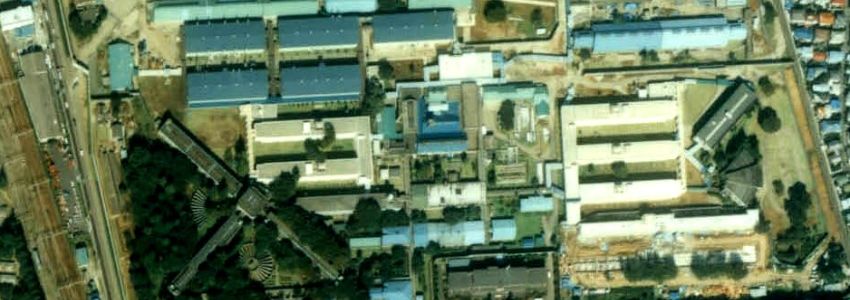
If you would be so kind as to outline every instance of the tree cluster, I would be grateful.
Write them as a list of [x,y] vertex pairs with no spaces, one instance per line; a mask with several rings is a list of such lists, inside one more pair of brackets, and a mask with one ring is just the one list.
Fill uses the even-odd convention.
[[132,201],[131,211],[135,225],[133,238],[128,243],[132,253],[130,271],[132,280],[139,299],[157,299],[158,289],[167,285],[162,280],[171,274],[175,274],[191,257],[199,240],[198,234],[193,223],[189,206],[190,202],[188,193],[192,187],[200,187],[203,178],[187,157],[163,143],[136,136],[129,141],[128,156],[123,163],[125,185],[130,194]]
[[322,162],[327,158],[326,153],[335,142],[336,135],[334,126],[330,122],[325,122],[323,126],[323,137],[320,139],[308,139],[304,141],[304,146],[306,154],[308,160]]
[[278,230],[273,222],[268,221],[257,223],[255,227],[255,249],[257,254],[267,252],[271,254],[279,270],[286,272],[288,274],[298,274],[302,282],[306,282],[317,278],[318,273],[311,260],[293,245],[291,241],[278,239],[279,235]]
[[770,78],[766,76],[762,76],[757,80],[757,84],[764,94],[769,95],[767,96],[772,95],[775,91],[776,87],[774,83],[770,80]]
[[472,221],[481,219],[481,211],[480,207],[475,205],[462,207],[458,206],[448,206],[443,209],[443,218],[445,222],[451,224],[455,224],[466,221]]
[[492,23],[502,22],[507,20],[507,9],[504,2],[501,0],[488,0],[485,4],[484,11],[485,21]]
[[402,210],[395,211],[393,210],[382,210],[378,202],[372,198],[365,198],[358,201],[352,214],[349,218],[346,225],[346,230],[350,236],[371,236],[380,234],[382,228],[387,227],[409,225],[410,219],[407,214]]
[[847,277],[843,270],[846,260],[846,254],[841,244],[834,242],[829,244],[827,251],[823,257],[818,261],[817,270],[820,274],[822,279],[828,284],[835,283],[843,281]]
[[360,280],[365,285],[369,285],[374,282],[379,281],[383,282],[395,278],[408,276],[408,265],[407,267],[408,256],[405,247],[397,245],[392,248],[390,253],[382,253],[370,256],[363,261],[360,265]]
[[323,217],[308,211],[296,205],[290,205],[275,212],[297,235],[301,242],[310,247],[314,252],[323,257],[338,268],[345,266],[349,260],[349,250],[347,244],[330,227],[325,224]]
[[[83,18],[83,11],[72,7],[68,17],[69,26],[72,32],[80,39],[86,39],[96,33],[100,25],[107,15],[107,11],[104,5],[98,5],[97,8],[88,8],[88,10],[96,9],[95,18],[91,20],[87,20]],[[84,12],[88,14],[92,12]]]
[[8,181],[6,173],[4,168],[0,167],[0,189],[4,188],[8,185]]
[[385,91],[380,79],[376,77],[371,77],[366,83],[364,96],[361,102],[360,109],[361,113],[365,115],[373,116],[379,113],[384,108]]
[[14,214],[8,217],[0,226],[0,260],[13,260],[18,262],[20,271],[17,285],[13,285],[6,283],[0,283],[0,299],[32,300],[43,299],[45,298],[42,288],[38,280],[36,271],[30,254],[28,250],[22,226]]
[[641,61],[645,63],[650,63],[659,62],[660,60],[659,56],[656,50],[648,50],[644,49],[639,52],[639,56],[641,57]]
[[784,207],[790,223],[789,227],[777,237],[777,247],[776,256],[784,262],[792,264],[798,264],[805,258],[812,249],[816,243],[812,230],[808,223],[808,214],[812,204],[811,197],[804,183],[798,182],[788,188],[787,197],[785,201]]
[[626,163],[623,161],[616,161],[611,164],[611,169],[616,179],[622,180],[627,179],[629,175],[629,172]]
[[776,112],[772,107],[767,106],[767,107],[762,108],[758,111],[757,120],[758,123],[763,130],[768,133],[774,133],[778,131],[781,127],[781,121]]
[[223,158],[225,162],[235,170],[237,174],[242,175],[246,175],[248,172],[248,162],[246,141],[244,137],[240,135],[235,142],[233,146],[227,149],[226,150]]
[[650,254],[640,256],[630,257],[622,260],[621,263],[625,278],[630,281],[651,280],[660,282],[669,279],[674,278],[678,273],[678,269],[675,264],[674,260],[672,256],[661,256],[655,253],[648,253]]
[[298,181],[300,177],[300,173],[298,168],[293,168],[290,172],[282,171],[268,186],[272,198],[272,202],[280,206],[292,204],[292,198],[295,194]]
[[694,275],[698,278],[719,278],[724,277],[737,280],[743,278],[748,274],[748,270],[746,266],[739,255],[733,253],[727,258],[726,252],[718,250],[719,251],[711,251],[706,254],[694,254],[692,257],[691,269]]
[[199,268],[195,276],[185,291],[181,294],[181,298],[197,300],[208,299],[267,299],[264,286],[258,282],[251,280],[247,269],[240,267],[238,249],[243,243],[243,237],[241,233],[232,242],[215,250]]
[[502,102],[498,111],[499,124],[504,131],[510,131],[514,129],[515,125],[515,103],[511,100],[506,100]]
[[745,134],[744,130],[740,129],[729,139],[724,148],[718,148],[715,152],[713,158],[714,162],[723,170],[730,164],[733,162],[736,157],[745,151],[757,161],[761,159],[761,154],[758,145],[758,138],[754,135],[749,135]]

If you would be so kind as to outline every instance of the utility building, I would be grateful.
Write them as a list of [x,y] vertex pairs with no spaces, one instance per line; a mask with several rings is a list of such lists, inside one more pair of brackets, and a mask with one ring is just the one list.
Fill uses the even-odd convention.
[[716,48],[726,47],[732,41],[743,41],[747,36],[747,28],[742,22],[728,22],[724,16],[693,17],[691,18],[630,22],[615,24],[593,24],[589,30],[582,30],[574,32],[573,48],[580,49],[590,49],[596,53],[638,52],[642,50],[674,50]]
[[360,40],[360,25],[358,17],[354,16],[337,16],[323,17],[309,16],[307,17],[282,17],[278,19],[278,38],[280,46],[280,51],[285,52],[326,50],[343,49],[355,49]]
[[431,43],[432,44],[451,43],[455,38],[454,12],[451,10],[429,10],[427,11],[418,11],[390,14],[382,14],[376,15],[372,18],[373,36],[373,43],[377,45],[382,44],[387,45],[398,44],[402,45]]
[[231,107],[246,104],[254,104],[267,102],[269,98],[269,82],[267,70],[263,69],[222,69],[222,70],[191,72],[187,74],[187,96],[189,108]]
[[266,47],[266,34],[263,20],[258,18],[252,19],[231,19],[196,21],[187,22],[183,27],[183,39],[185,47],[185,53],[187,57],[200,56],[208,56],[230,54],[262,54]]

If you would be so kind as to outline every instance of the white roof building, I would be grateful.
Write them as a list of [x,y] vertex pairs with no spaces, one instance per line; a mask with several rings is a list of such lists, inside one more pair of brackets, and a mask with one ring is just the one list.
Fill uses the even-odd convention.
[[677,102],[673,100],[647,100],[643,101],[639,101],[612,103],[568,105],[564,106],[566,114],[561,115],[578,127],[595,126],[618,125],[646,124],[647,123],[661,123],[674,119],[678,114]]
[[593,204],[611,204],[641,202],[672,200],[680,196],[685,193],[686,187],[683,181],[678,179],[662,179],[660,180],[649,180],[618,182],[612,182],[580,184],[579,189],[580,197],[582,205]]
[[17,29],[26,26],[34,24],[34,16],[32,6],[22,6],[9,10],[0,12],[0,25],[3,31],[8,31]]
[[466,53],[459,55],[452,55],[444,54],[438,56],[439,76],[441,80],[459,80],[482,79],[493,78],[494,72],[493,53],[489,52],[479,52],[475,53]]
[[745,213],[707,216],[686,216],[676,217],[674,213],[664,214],[645,214],[641,219],[624,221],[579,223],[578,228],[578,238],[580,242],[593,243],[600,240],[617,239],[625,239],[639,237],[651,237],[657,234],[671,234],[675,233],[696,234],[706,234],[727,233],[748,232],[754,229],[759,221],[759,209],[749,209]]
[[574,151],[577,152],[577,163],[580,165],[597,164],[609,164],[618,161],[623,161],[629,163],[660,161],[677,159],[682,151],[682,147],[678,141],[671,140],[669,141],[650,141],[596,144],[586,144],[577,146]]
[[436,184],[428,186],[426,191],[428,207],[460,206],[484,204],[486,197],[486,186],[480,182],[467,182],[463,183]]

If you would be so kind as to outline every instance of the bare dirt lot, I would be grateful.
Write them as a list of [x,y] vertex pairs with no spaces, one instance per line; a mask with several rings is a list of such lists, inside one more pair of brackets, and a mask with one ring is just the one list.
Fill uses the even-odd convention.
[[[552,31],[557,16],[555,6],[548,6],[536,5],[528,3],[514,3],[506,1],[503,2],[507,10],[507,21],[491,23],[487,21],[484,15],[484,8],[487,0],[477,0],[475,6],[478,10],[475,16],[475,25],[471,29],[470,42],[476,42],[525,39],[532,38],[541,38],[547,36]],[[531,20],[532,11],[539,7],[543,20],[539,23],[542,28],[546,28],[546,33],[541,35],[536,34],[536,27]],[[555,1],[539,1],[542,2],[549,2],[555,5]]]
[[186,126],[204,143],[214,152],[221,157],[228,148],[232,147],[240,136],[244,137],[246,128],[244,123],[244,119],[240,116],[237,108],[220,108],[218,109],[200,109],[187,111],[185,117]]
[[185,86],[183,77],[177,76],[169,77],[138,77],[138,82],[141,96],[144,100],[153,114],[158,116],[168,111],[178,117],[182,117],[186,109]]

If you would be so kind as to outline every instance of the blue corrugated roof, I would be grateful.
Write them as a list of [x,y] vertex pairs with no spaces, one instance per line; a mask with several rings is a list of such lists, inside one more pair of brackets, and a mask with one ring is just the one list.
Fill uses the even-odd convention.
[[576,31],[574,42],[575,48],[589,48],[598,53],[635,52],[642,50],[672,50],[696,48],[724,47],[732,40],[743,40],[747,35],[747,28],[740,23],[730,23],[722,16],[703,17],[682,19],[632,22],[613,24],[593,24],[590,30]]
[[350,13],[368,13],[376,11],[378,7],[378,4],[376,0],[325,0],[325,11],[329,13],[335,14]]
[[520,212],[548,212],[553,210],[553,200],[551,197],[539,196],[532,196],[520,200]]
[[263,103],[268,99],[269,83],[267,69],[254,69],[252,70],[230,70],[203,72],[192,72],[187,74],[187,96],[189,107],[197,108],[206,107],[218,107],[235,106],[250,103]]
[[421,141],[417,142],[416,146],[416,150],[417,154],[441,154],[456,153],[466,151],[468,148],[468,143],[466,139],[460,139],[458,140],[431,140]]
[[280,71],[281,96],[280,101],[284,103],[296,103],[330,101],[357,100],[359,97],[363,80],[360,65],[325,65],[306,67],[283,67]]
[[132,45],[124,42],[116,42],[108,45],[108,58],[109,70],[110,86],[112,91],[124,91],[132,88],[132,80],[135,70],[132,54]]
[[413,292],[412,285],[410,280],[395,280],[391,281],[385,282],[382,288],[371,288],[369,294],[370,300],[410,300],[413,296]]
[[197,21],[189,22],[183,26],[183,34],[186,54],[212,52],[256,50],[264,50],[266,43],[266,36],[265,27],[262,19],[257,18],[255,19],[228,19],[208,21]]
[[439,40],[450,40],[454,38],[454,31],[455,27],[452,10],[434,10],[430,11],[421,11],[391,14],[375,15],[372,20],[373,34],[373,39],[375,43],[401,42],[415,42]]
[[281,49],[291,48],[306,47],[356,45],[359,41],[360,34],[359,30],[359,19],[355,16],[332,16],[330,17],[310,17],[280,18],[278,21],[278,36]]
[[463,9],[470,9],[472,5],[472,0],[408,0],[408,9],[412,10],[423,9],[453,8],[456,10]]
[[387,227],[382,229],[382,233],[381,244],[384,247],[389,247],[397,245],[407,246],[410,242],[410,234],[409,227],[405,226],[399,226],[397,227]]
[[512,241],[516,239],[517,231],[515,219],[511,218],[512,219],[493,219],[491,222],[492,237],[492,241]]
[[394,140],[401,139],[401,134],[397,130],[396,126],[396,122],[397,116],[395,107],[385,107],[381,113],[380,124],[380,132],[385,140]]
[[[468,148],[467,138],[460,120],[460,103],[456,101],[452,101],[440,103],[426,101],[425,97],[418,100],[418,132],[416,150],[418,154],[452,153],[464,151]],[[432,106],[439,106],[440,109],[428,109]]]
[[799,27],[797,27],[793,29],[793,35],[795,39],[803,41],[809,41],[813,40],[814,36],[814,30],[811,28]]

